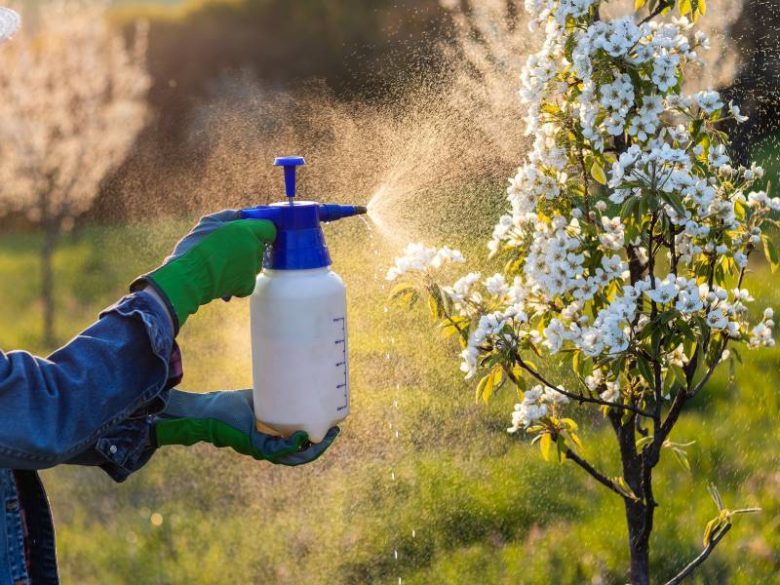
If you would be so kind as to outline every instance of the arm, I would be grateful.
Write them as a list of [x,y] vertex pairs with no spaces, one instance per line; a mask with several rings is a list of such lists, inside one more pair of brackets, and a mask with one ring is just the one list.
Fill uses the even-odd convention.
[[238,210],[226,210],[204,218],[178,245],[162,267],[136,280],[133,287],[136,292],[102,314],[100,320],[46,360],[23,352],[0,353],[0,468],[39,469],[62,463],[100,466],[119,482],[146,462],[156,447],[153,435],[154,415],[164,407],[168,390],[176,381],[178,368],[170,369],[174,334],[200,306],[220,297],[247,296],[254,290],[255,277],[260,268],[265,245],[275,238],[275,226],[268,221],[241,220]]
[[46,359],[33,356],[25,352],[0,353],[0,467],[23,469],[41,469],[65,462],[95,444],[101,436],[144,406],[154,401],[164,391],[168,377],[168,363],[173,345],[173,328],[164,308],[148,293],[140,292],[126,297],[103,313],[97,322]]

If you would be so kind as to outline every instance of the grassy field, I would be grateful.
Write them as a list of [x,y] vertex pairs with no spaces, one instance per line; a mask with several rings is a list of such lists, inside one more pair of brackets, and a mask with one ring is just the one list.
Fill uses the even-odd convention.
[[[426,314],[385,310],[387,290],[382,277],[391,259],[380,237],[357,224],[332,228],[329,238],[336,269],[347,282],[350,298],[352,412],[336,445],[321,459],[305,468],[289,469],[255,462],[205,446],[166,449],[124,484],[115,485],[98,470],[62,467],[44,473],[57,521],[60,562],[65,583],[206,584],[229,582],[283,584],[441,583],[526,584],[624,583],[627,558],[623,512],[618,500],[569,464],[545,463],[524,438],[506,434],[513,397],[508,391],[488,405],[474,404],[473,388],[461,379],[452,345],[437,339]],[[660,504],[652,546],[657,579],[671,576],[700,550],[704,524],[716,514],[705,484],[716,482],[729,506],[761,506],[763,514],[741,518],[691,584],[775,584],[780,570],[780,392],[780,351],[747,354],[746,365],[732,376],[724,370],[671,437],[678,443],[698,439],[691,451],[692,474],[668,458],[661,463],[656,491]],[[90,323],[100,309],[121,295],[129,279],[155,265],[184,228],[180,225],[87,229],[67,238],[56,255],[58,328],[64,339]],[[185,358],[185,389],[198,390],[248,387],[251,382],[246,301],[209,305],[189,322],[180,339]],[[0,347],[46,351],[39,343],[40,317],[35,235],[1,235],[0,240]],[[582,424],[588,456],[611,475],[618,475],[611,434],[598,415]],[[780,309],[779,278],[758,265],[751,281],[757,310],[770,303]]]

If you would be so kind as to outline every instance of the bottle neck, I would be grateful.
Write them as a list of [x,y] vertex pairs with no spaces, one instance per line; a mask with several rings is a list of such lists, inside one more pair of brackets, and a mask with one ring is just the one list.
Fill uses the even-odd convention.
[[307,276],[327,273],[331,271],[331,265],[326,265],[328,266],[308,269],[276,269],[264,267],[262,273],[271,276],[279,277]]
[[[277,270],[302,270],[325,267],[331,264],[331,262],[324,235],[318,222],[314,227],[295,228],[285,227],[278,227],[275,241],[267,247],[263,263],[265,267]],[[282,211],[299,209],[296,207],[280,207]],[[290,223],[298,220],[291,212]],[[315,215],[314,219],[317,223],[316,212],[316,207],[314,207]]]

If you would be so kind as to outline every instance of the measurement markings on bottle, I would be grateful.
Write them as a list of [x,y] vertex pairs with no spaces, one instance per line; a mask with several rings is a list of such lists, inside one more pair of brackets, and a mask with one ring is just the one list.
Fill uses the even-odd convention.
[[347,360],[346,327],[346,321],[345,317],[333,318],[333,323],[339,323],[341,327],[341,338],[335,341],[335,345],[341,345],[342,351],[342,360],[336,363],[336,367],[341,369],[343,376],[343,382],[337,385],[337,389],[342,389],[344,394],[344,404],[337,407],[337,411],[342,411],[348,408],[349,399],[348,396],[348,383]]

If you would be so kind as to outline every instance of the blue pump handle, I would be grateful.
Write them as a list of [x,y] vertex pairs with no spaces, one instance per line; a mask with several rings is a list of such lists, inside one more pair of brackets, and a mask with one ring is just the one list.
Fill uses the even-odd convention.
[[296,170],[297,166],[305,165],[305,161],[303,157],[299,156],[286,156],[284,157],[277,157],[274,162],[274,166],[282,166],[284,170],[285,188],[285,193],[288,198],[294,198],[296,194]]
[[285,190],[288,201],[241,210],[241,217],[245,219],[267,220],[273,222],[277,230],[277,237],[273,244],[267,247],[263,264],[266,268],[286,270],[319,268],[330,265],[330,258],[322,229],[320,223],[329,222],[352,216],[367,213],[366,207],[345,205],[323,204],[307,201],[296,201],[296,168],[305,164],[304,158],[299,156],[276,157],[274,164],[283,167],[285,176]]

